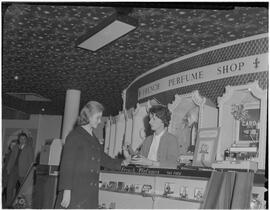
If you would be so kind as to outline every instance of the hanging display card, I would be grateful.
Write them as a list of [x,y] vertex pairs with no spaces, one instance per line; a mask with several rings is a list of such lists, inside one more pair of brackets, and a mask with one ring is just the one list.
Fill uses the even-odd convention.
[[205,128],[203,129],[199,129],[198,132],[198,137],[195,149],[195,152],[193,160],[193,166],[197,166],[210,167],[215,158],[217,149],[217,145],[219,134],[219,128]]

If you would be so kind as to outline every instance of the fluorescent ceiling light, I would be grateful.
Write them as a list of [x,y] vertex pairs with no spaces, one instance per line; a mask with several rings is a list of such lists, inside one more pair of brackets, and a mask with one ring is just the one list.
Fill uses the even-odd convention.
[[88,50],[95,51],[101,48],[114,41],[128,33],[133,30],[138,26],[138,21],[135,19],[129,16],[125,15],[113,14],[98,25],[87,32],[84,36],[80,37],[78,41],[77,42],[78,47],[80,47]]
[[18,98],[25,101],[51,101],[51,100],[40,95],[35,93],[20,93],[10,92],[5,93],[7,94],[14,97]]

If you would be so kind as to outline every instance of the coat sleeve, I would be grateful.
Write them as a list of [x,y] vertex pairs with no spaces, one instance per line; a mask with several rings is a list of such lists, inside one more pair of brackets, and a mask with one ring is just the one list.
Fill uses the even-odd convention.
[[14,166],[16,159],[19,149],[18,145],[17,147],[16,145],[11,152],[10,157],[7,163],[7,171],[9,174]]
[[77,147],[76,135],[73,135],[72,133],[67,136],[63,149],[62,157],[60,167],[59,189],[60,191],[63,190],[71,190],[72,188],[73,177],[75,168],[75,164]]
[[28,154],[28,161],[27,159],[28,164],[27,168],[29,169],[29,168],[32,164],[34,161],[34,153],[33,149],[31,145],[29,145]]
[[34,153],[33,149],[31,145],[27,145],[26,148],[26,150],[24,152],[24,157],[22,165],[20,166],[21,168],[22,166],[21,171],[24,177],[25,176],[26,176],[28,171],[29,171],[31,166],[34,161]]
[[103,166],[105,168],[120,170],[121,168],[121,166],[122,160],[118,159],[114,159],[107,155],[106,153],[102,152],[101,153],[101,166]]
[[166,155],[164,156],[165,158],[160,160],[160,167],[165,168],[176,168],[177,166],[177,159],[179,155],[179,144],[177,139],[173,135],[169,135],[166,143],[167,147]]
[[152,136],[148,136],[144,141],[141,146],[141,148],[139,154],[147,158],[148,156],[149,151],[152,141],[153,136],[152,138]]

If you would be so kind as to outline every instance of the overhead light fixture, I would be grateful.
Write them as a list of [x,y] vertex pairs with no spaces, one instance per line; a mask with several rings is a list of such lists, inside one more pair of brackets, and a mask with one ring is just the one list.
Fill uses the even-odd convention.
[[93,51],[97,51],[97,50],[118,39],[133,30],[138,26],[138,20],[125,14],[119,13],[115,12],[117,13],[115,13],[104,20],[98,25],[95,27],[91,29],[84,35],[77,40],[77,45],[78,47]]
[[39,94],[33,93],[23,93],[11,92],[7,92],[6,94],[17,98],[25,101],[34,101],[47,102],[51,101],[51,99],[47,98],[44,97]]

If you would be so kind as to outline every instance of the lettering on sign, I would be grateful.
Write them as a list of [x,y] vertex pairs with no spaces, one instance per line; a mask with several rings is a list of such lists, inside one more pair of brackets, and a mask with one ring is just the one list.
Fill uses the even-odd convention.
[[159,90],[160,84],[158,83],[156,83],[152,85],[151,86],[146,88],[141,91],[139,91],[139,98],[140,96],[141,95],[148,95],[155,92]]
[[217,80],[229,77],[258,72],[268,71],[268,53],[258,55],[245,57],[223,62],[218,63],[205,66],[195,69],[190,70],[172,75],[166,77],[143,86],[138,89],[138,98],[139,100],[159,93],[178,88],[182,87],[201,83],[211,81]]
[[159,174],[159,171],[155,170],[151,170],[144,168],[139,168],[138,172],[141,174],[148,174],[155,175]]
[[128,168],[123,168],[122,166],[121,171],[121,172],[128,173],[135,173],[136,172],[135,168],[130,169]]
[[203,72],[201,71],[197,72],[188,74],[184,74],[174,78],[170,79],[169,78],[169,82],[168,86],[170,87],[175,85],[187,83],[195,80],[202,79],[203,77]]
[[224,74],[226,74],[237,71],[241,71],[243,68],[245,64],[244,62],[240,62],[238,63],[234,63],[227,65],[221,66],[217,68],[217,73],[218,71],[217,75]]

